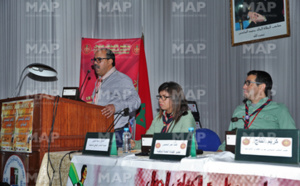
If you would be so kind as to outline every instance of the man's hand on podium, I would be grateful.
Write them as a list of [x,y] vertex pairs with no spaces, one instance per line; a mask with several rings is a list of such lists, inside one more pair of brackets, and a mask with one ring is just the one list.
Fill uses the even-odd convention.
[[115,111],[115,106],[112,104],[108,104],[110,105],[106,105],[104,109],[101,110],[102,114],[108,118],[113,115],[114,115]]

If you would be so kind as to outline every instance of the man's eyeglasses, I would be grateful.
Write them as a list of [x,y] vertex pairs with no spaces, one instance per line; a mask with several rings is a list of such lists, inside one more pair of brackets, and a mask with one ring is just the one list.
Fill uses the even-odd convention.
[[163,96],[165,95],[162,96],[158,95],[156,96],[157,100],[162,99],[164,101],[168,98],[172,97],[170,96]]
[[94,65],[95,62],[99,63],[102,62],[103,59],[111,59],[109,58],[103,58],[97,57],[99,58],[95,58],[91,59],[91,61]]
[[249,83],[254,83],[259,85],[263,83],[259,82],[255,82],[248,80],[247,79],[244,83],[244,85],[249,86],[251,84]]

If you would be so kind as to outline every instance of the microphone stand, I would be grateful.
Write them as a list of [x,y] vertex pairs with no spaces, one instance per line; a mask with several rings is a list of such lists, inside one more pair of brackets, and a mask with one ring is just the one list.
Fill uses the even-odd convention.
[[115,123],[117,123],[120,119],[122,116],[122,112],[125,110],[121,110],[123,111],[118,112],[116,117],[113,121],[109,126],[107,130],[105,131],[107,132],[111,132],[111,131],[115,125]]
[[79,98],[81,101],[82,89],[84,84],[86,80],[88,75],[90,72],[90,70],[88,70],[84,80],[79,90]]

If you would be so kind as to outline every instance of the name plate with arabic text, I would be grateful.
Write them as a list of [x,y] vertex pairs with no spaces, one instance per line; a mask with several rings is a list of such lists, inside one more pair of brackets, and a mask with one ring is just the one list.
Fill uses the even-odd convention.
[[192,134],[188,133],[155,133],[153,137],[151,150],[150,155],[150,159],[168,160],[172,160],[179,161],[183,158],[189,156],[191,147]]
[[235,160],[258,161],[269,162],[286,163],[298,163],[300,158],[299,157],[299,130],[295,129],[275,129],[271,130],[255,129],[238,129],[237,133],[235,154],[236,153]]

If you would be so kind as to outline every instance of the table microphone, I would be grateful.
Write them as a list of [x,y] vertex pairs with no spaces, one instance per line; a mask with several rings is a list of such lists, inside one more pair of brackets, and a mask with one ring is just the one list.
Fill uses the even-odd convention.
[[84,80],[80,88],[79,93],[79,98],[81,98],[82,88],[86,80],[88,75],[88,74],[92,71],[88,70]]
[[120,111],[121,112],[116,113],[117,115],[115,119],[113,121],[109,126],[107,130],[105,131],[107,132],[111,132],[111,131],[114,127],[115,125],[119,120],[122,116],[128,116],[129,114],[129,108],[126,108]]
[[245,122],[243,118],[233,117],[232,119],[231,117],[231,122],[236,122],[241,119],[242,120]]

